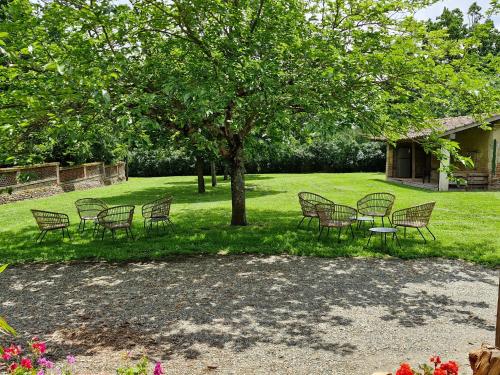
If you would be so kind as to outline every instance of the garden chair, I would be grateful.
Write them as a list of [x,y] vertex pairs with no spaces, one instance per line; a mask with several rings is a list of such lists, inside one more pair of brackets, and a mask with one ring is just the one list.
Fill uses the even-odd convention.
[[364,216],[369,216],[374,218],[379,216],[382,220],[382,226],[384,226],[384,217],[386,217],[391,221],[389,216],[391,212],[395,199],[394,195],[390,193],[373,193],[367,195],[361,199],[357,203],[357,209],[358,213]]
[[142,207],[142,214],[144,221],[144,229],[147,231],[151,230],[154,223],[156,223],[158,229],[159,223],[162,223],[163,228],[165,229],[165,223],[169,224],[173,231],[173,224],[170,218],[170,211],[171,205],[173,198],[169,196],[144,204]]
[[334,202],[317,194],[309,192],[298,192],[299,201],[301,208],[303,216],[302,220],[298,224],[297,228],[299,228],[305,219],[309,218],[308,228],[313,218],[318,218],[315,205],[319,204],[334,204]]
[[61,230],[63,238],[64,239],[66,230],[69,239],[71,240],[68,228],[70,224],[68,215],[61,213],[45,211],[37,210],[32,209],[31,211],[36,221],[40,231],[36,239],[36,243],[41,243],[46,235],[49,231]]
[[108,208],[102,211],[97,215],[97,220],[98,224],[102,229],[102,233],[101,238],[103,241],[106,230],[110,230],[114,240],[116,230],[125,230],[128,238],[129,233],[133,240],[134,238],[132,231],[132,223],[135,206],[129,205],[122,206],[117,206]]
[[97,217],[100,212],[108,208],[107,204],[100,199],[92,198],[84,198],[76,201],[75,204],[78,214],[80,218],[80,222],[78,228],[79,231],[84,232],[86,223],[86,221],[92,221],[94,224],[93,233],[94,235],[97,227]]
[[342,228],[349,227],[351,232],[352,237],[354,240],[354,232],[351,224],[356,221],[357,213],[356,209],[351,207],[337,204],[316,204],[315,209],[318,215],[320,226],[320,231],[318,237],[319,240],[324,229],[327,228],[327,237],[329,234],[330,228],[338,228],[338,243],[340,239]]
[[406,239],[406,228],[416,228],[424,240],[424,243],[427,243],[426,239],[420,229],[425,227],[431,235],[435,241],[435,237],[428,227],[428,226],[433,209],[435,205],[435,202],[431,202],[408,208],[403,209],[396,211],[392,214],[392,223],[394,227],[404,227],[404,236]]

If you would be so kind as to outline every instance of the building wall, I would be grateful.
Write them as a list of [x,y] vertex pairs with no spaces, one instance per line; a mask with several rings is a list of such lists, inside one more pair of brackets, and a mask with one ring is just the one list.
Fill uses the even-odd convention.
[[[492,129],[489,141],[489,155],[490,183],[490,187],[496,189],[500,189],[500,120],[492,124]],[[496,157],[493,161],[494,154],[493,150],[494,140],[496,140]],[[492,167],[495,166],[495,168]]]
[[[491,147],[492,142],[491,138],[493,132],[476,127],[455,133],[455,141],[459,143],[460,147],[460,152],[464,155],[471,156],[475,164],[473,170],[477,172],[488,173],[490,169],[490,155],[492,154]],[[463,166],[456,164],[459,169],[464,170]]]

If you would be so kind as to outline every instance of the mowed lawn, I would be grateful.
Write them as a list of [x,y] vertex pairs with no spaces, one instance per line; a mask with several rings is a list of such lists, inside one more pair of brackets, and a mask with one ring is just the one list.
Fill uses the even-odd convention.
[[[439,193],[401,186],[384,181],[384,175],[379,173],[326,174],[276,174],[247,176],[247,210],[249,227],[230,227],[231,207],[229,182],[220,180],[217,188],[208,187],[205,194],[197,194],[196,177],[133,178],[121,184],[84,191],[71,192],[46,198],[0,205],[0,263],[82,260],[97,260],[118,261],[158,259],[174,255],[258,253],[263,254],[287,254],[332,257],[342,256],[395,257],[405,258],[432,257],[458,258],[495,266],[500,265],[500,192],[457,192]],[[391,243],[387,249],[380,250],[380,237],[374,237],[369,247],[365,247],[367,239],[362,231],[357,231],[354,242],[344,234],[341,243],[337,243],[335,234],[318,241],[316,223],[296,229],[301,216],[297,195],[301,191],[311,191],[321,194],[338,203],[355,206],[358,199],[371,192],[390,192],[396,195],[395,209],[432,201],[437,203],[429,226],[438,239],[424,244],[416,230],[409,230],[406,241],[401,237],[402,249]],[[121,233],[114,241],[108,233],[104,241],[92,238],[91,231],[81,234],[77,233],[78,218],[74,203],[77,199],[86,197],[101,198],[110,205],[135,204],[136,208],[134,220],[135,241],[129,240]],[[171,213],[176,231],[145,236],[142,225],[141,205],[164,195],[172,195],[174,199]],[[60,232],[49,233],[42,244],[35,244],[37,230],[30,208],[68,213],[70,217],[72,241],[62,240]]]

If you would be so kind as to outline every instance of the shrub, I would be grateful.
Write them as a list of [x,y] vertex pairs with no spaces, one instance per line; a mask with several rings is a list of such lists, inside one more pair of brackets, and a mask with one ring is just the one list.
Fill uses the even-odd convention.
[[[249,147],[246,155],[245,168],[247,173],[300,173],[323,172],[358,172],[383,171],[385,167],[385,145],[380,142],[370,142],[357,140],[353,137],[341,137],[337,139],[316,141],[309,144],[300,144],[288,143],[276,144],[261,142],[256,142]],[[132,153],[129,165],[129,172],[130,176],[146,177],[194,174],[194,159],[184,150],[163,149],[159,150],[138,150]],[[222,171],[223,165],[219,160],[217,167],[218,171]],[[208,161],[205,165],[205,173],[209,174],[209,164]]]

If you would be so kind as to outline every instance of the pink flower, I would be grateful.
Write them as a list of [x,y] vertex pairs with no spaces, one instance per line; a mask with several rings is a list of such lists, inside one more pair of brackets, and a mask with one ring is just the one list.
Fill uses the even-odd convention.
[[67,360],[68,364],[72,365],[76,362],[76,358],[72,355],[68,355],[67,358]]
[[35,341],[32,345],[33,350],[37,353],[40,354],[44,354],[46,351],[46,346],[45,342],[41,342]]
[[22,358],[20,363],[22,367],[24,367],[26,369],[32,369],[32,363],[30,359],[28,358]]
[[155,366],[153,375],[163,375],[164,373],[164,371],[163,370],[160,362],[156,362],[156,365]]
[[7,361],[11,358],[11,354],[8,352],[4,352],[2,355],[2,359],[6,361]]
[[39,361],[37,361],[40,366],[48,368],[52,368],[54,367],[54,363],[47,359],[48,358],[42,357],[37,360]]
[[44,370],[39,370],[36,375],[45,375],[45,374]]

